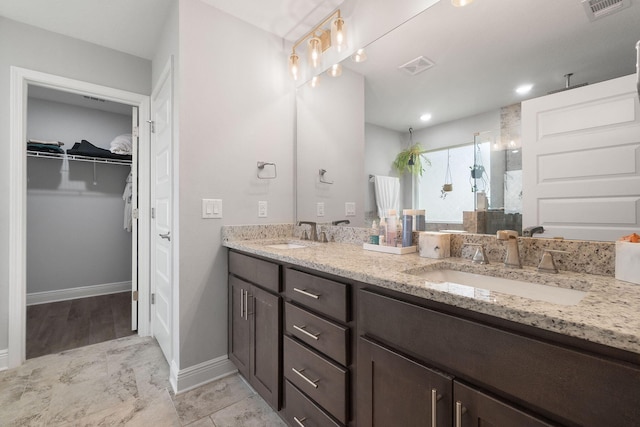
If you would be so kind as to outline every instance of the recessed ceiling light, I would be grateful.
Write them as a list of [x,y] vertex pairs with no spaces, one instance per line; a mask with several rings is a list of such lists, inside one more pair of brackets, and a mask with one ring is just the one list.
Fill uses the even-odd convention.
[[531,84],[525,84],[516,88],[516,92],[519,94],[523,95],[529,93],[533,87],[533,85]]
[[421,114],[420,119],[422,121],[429,121],[432,117],[433,116],[429,113],[426,113],[422,115]]

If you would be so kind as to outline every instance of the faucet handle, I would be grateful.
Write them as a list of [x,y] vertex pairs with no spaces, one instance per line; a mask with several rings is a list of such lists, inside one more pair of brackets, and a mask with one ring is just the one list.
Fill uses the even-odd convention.
[[309,240],[309,238],[308,234],[306,230],[303,230],[302,237],[301,235],[301,240]]
[[482,244],[474,243],[464,243],[464,245],[470,246],[474,246],[478,247],[471,261],[474,264],[478,264],[485,265],[489,264],[489,261],[487,256],[483,245]]
[[323,243],[327,243],[328,241],[325,230],[320,233],[319,241]]
[[553,257],[553,253],[569,253],[568,251],[560,250],[543,249],[543,253],[539,264],[537,268],[537,272],[542,272],[555,274],[559,273],[557,268]]
[[518,232],[514,230],[498,230],[496,234],[496,235],[497,240],[501,240],[508,241],[510,237],[511,238],[517,238],[518,236]]

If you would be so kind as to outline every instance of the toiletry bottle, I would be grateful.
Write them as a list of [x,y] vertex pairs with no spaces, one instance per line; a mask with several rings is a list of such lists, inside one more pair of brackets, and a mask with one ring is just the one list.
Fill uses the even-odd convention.
[[386,245],[386,239],[387,227],[386,222],[384,217],[380,219],[379,230],[379,240],[378,244],[381,245]]
[[386,245],[394,247],[396,246],[397,238],[396,212],[394,209],[393,209],[388,210],[388,215],[386,223],[387,232],[386,235]]
[[406,209],[403,210],[402,223],[402,246],[407,247],[412,245],[413,229],[413,210]]
[[380,244],[379,243],[379,228],[376,223],[375,219],[372,223],[372,225],[370,235],[370,241],[369,243],[376,245]]
[[426,219],[425,210],[416,210],[416,231],[426,231]]
[[403,231],[403,227],[401,219],[398,219],[396,222],[397,229],[396,238],[396,246],[399,247],[403,247],[402,240]]

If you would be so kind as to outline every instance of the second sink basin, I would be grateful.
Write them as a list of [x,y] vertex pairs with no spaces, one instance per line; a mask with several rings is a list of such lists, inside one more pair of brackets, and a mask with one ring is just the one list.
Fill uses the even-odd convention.
[[447,269],[442,269],[438,270],[425,271],[411,274],[424,278],[431,282],[443,282],[443,285],[450,285],[455,293],[464,294],[464,287],[468,287],[467,291],[473,291],[478,288],[526,298],[548,302],[561,305],[575,305],[579,303],[587,293],[580,290],[570,289],[511,279],[490,276]]

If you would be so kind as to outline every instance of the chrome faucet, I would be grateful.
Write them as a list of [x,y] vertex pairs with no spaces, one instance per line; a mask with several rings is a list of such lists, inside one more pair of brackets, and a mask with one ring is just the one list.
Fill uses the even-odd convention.
[[504,266],[511,268],[523,268],[520,260],[517,237],[518,233],[513,230],[498,230],[496,236],[497,240],[506,241],[506,252],[504,262]]
[[489,264],[489,261],[487,256],[483,245],[482,244],[472,243],[464,243],[464,245],[469,246],[473,246],[477,247],[476,251],[471,261],[474,264],[478,264],[485,265]]
[[541,234],[545,231],[543,227],[544,226],[532,226],[525,228],[522,232],[523,237],[532,237],[537,233]]
[[297,226],[303,225],[305,224],[310,226],[310,240],[313,241],[318,241],[317,230],[317,226],[316,222],[310,221],[299,221]]
[[544,249],[542,257],[537,269],[538,272],[544,272],[548,273],[557,274],[558,270],[553,257],[553,253],[569,253],[568,251]]

